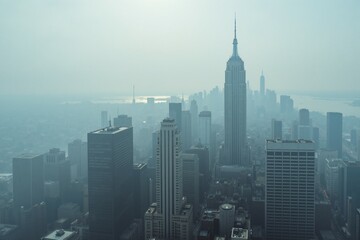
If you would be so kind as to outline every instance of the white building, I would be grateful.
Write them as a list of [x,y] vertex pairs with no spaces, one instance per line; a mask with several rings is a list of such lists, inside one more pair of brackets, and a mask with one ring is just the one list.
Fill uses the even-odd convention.
[[267,140],[266,145],[266,176],[265,207],[265,219],[266,235],[268,240],[290,240],[313,239],[315,231],[315,144],[313,141],[301,140],[291,141],[271,140]]

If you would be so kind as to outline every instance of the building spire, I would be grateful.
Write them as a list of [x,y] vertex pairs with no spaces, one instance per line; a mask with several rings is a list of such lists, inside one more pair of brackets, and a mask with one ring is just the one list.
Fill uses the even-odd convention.
[[238,51],[237,47],[238,41],[237,43],[236,28],[236,14],[235,12],[234,27],[234,33],[233,48],[233,56],[236,56],[234,57],[238,56]]

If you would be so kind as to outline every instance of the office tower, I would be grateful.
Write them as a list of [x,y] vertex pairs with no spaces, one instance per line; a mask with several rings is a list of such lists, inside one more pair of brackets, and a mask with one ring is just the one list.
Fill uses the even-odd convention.
[[318,127],[313,127],[312,130],[312,138],[315,144],[316,150],[320,149],[319,148],[320,140],[320,131]]
[[88,162],[87,142],[83,142],[82,140],[78,139],[77,139],[72,142],[68,144],[68,160],[70,161],[71,167],[71,175],[73,180],[78,179],[76,180],[81,180],[87,182]]
[[293,121],[292,123],[291,132],[292,140],[297,140],[298,138],[298,121]]
[[88,183],[89,205],[89,224],[90,240],[112,240],[119,239],[121,232],[132,222],[133,206],[133,191],[132,187],[133,159],[133,128],[124,128],[108,127],[88,133]]
[[298,139],[311,140],[313,140],[312,131],[313,129],[311,125],[310,124],[309,110],[307,109],[300,109],[299,112],[299,116],[298,135]]
[[196,100],[192,100],[191,102],[190,109],[191,116],[192,130],[192,138],[193,144],[198,143],[198,110],[198,106]]
[[132,127],[132,117],[125,115],[117,115],[119,116],[115,117],[113,123],[115,128],[116,127]]
[[185,152],[186,153],[195,154],[198,156],[199,160],[199,172],[200,176],[199,183],[199,200],[202,204],[203,203],[205,198],[205,193],[208,192],[210,182],[211,182],[210,160],[209,156],[209,152],[208,148],[200,144],[199,144],[195,146]]
[[108,112],[106,111],[101,111],[101,127],[103,128],[109,126],[108,117]]
[[182,123],[182,104],[180,103],[169,103],[169,117],[172,119],[174,119],[179,131],[181,131]]
[[272,112],[276,112],[277,108],[277,96],[275,91],[267,89],[266,92],[265,100],[266,100],[265,106],[267,110],[268,111]]
[[183,190],[183,194],[187,199],[187,201],[193,205],[193,210],[194,216],[197,216],[199,212],[199,158],[197,154],[193,154],[183,153],[182,155],[181,153],[182,168]]
[[315,145],[312,141],[302,140],[294,141],[266,140],[266,185],[265,196],[266,206],[265,215],[266,235],[268,240],[306,240],[314,238],[315,228]]
[[209,111],[201,111],[199,115],[199,143],[210,149],[211,135],[211,112]]
[[233,45],[233,50],[232,55],[228,61],[226,66],[224,90],[225,118],[224,124],[225,128],[225,160],[227,165],[247,165],[246,148],[246,89],[247,91],[246,82],[246,75],[243,60],[239,57],[237,45],[238,44],[236,36],[236,21],[235,24]]
[[192,128],[191,116],[190,111],[182,111],[182,131],[181,135],[182,147],[183,150],[186,150],[190,148],[192,144],[191,130]]
[[53,148],[48,152],[44,154],[45,160],[44,167],[45,181],[52,181],[59,182],[60,196],[63,202],[68,196],[69,189],[71,180],[70,171],[71,173],[70,166],[70,162],[65,156],[65,151],[61,151],[57,148]]
[[327,144],[326,146],[328,150],[336,150],[338,153],[338,157],[341,158],[342,156],[342,130],[343,126],[342,121],[342,113],[334,112],[328,112],[327,115]]
[[310,119],[309,110],[307,109],[300,109],[299,112],[299,125],[310,125]]
[[280,98],[280,111],[283,113],[291,113],[293,110],[294,105],[293,100],[290,96],[285,95],[281,95]]
[[222,236],[226,235],[229,236],[232,228],[234,226],[235,216],[235,206],[230,204],[224,203],[226,204],[222,204],[219,208],[219,231]]
[[24,154],[20,156],[13,159],[13,191],[14,207],[17,208],[23,207],[26,209],[31,208],[33,205],[41,203],[44,199],[44,180],[43,159],[44,159],[43,155]]
[[261,96],[265,96],[265,78],[263,72],[262,73],[260,77],[260,94]]
[[342,165],[342,160],[340,159],[326,159],[325,174],[325,180],[326,184],[327,192],[331,199],[334,200],[338,198],[339,196],[339,169]]
[[21,239],[37,240],[46,232],[46,206],[44,202],[44,172],[43,168],[44,164],[44,155],[39,155],[25,154],[13,159],[13,192],[15,220],[20,229]]
[[282,137],[282,121],[278,120],[272,119],[271,130],[271,139],[280,139],[281,141]]
[[145,211],[146,211],[150,204],[150,199],[149,178],[147,164],[143,163],[138,163],[140,164],[134,164],[133,168],[134,170],[134,181],[133,179],[134,185],[134,217],[139,219],[143,219]]
[[181,148],[180,133],[174,119],[165,119],[161,124],[161,128],[158,137],[156,168],[156,203],[153,203],[145,213],[145,238],[148,239],[152,238],[167,239],[190,239],[192,232],[191,224],[192,222],[193,214],[192,206],[185,203],[183,197],[182,174],[182,164],[180,156]]

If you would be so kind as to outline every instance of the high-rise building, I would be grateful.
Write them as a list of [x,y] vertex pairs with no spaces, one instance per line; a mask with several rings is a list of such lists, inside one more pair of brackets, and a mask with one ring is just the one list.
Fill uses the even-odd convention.
[[327,192],[331,199],[336,200],[339,196],[339,169],[342,165],[342,160],[340,159],[326,159],[325,173],[325,177],[326,185]]
[[246,74],[243,61],[240,57],[238,53],[236,33],[236,21],[235,24],[233,45],[233,50],[232,55],[227,62],[225,73],[224,96],[225,114],[224,112],[225,119],[224,123],[225,127],[225,160],[227,165],[248,165],[248,160],[246,152],[246,119],[247,115],[246,110],[246,93],[247,89],[246,84]]
[[191,116],[192,132],[192,138],[193,144],[198,142],[198,110],[198,106],[196,100],[192,100],[191,102],[190,109]]
[[149,178],[147,164],[143,163],[138,163],[140,164],[134,164],[133,169],[134,167],[134,181],[133,179],[134,185],[134,204],[135,208],[133,209],[135,213],[134,216],[135,218],[142,219],[144,218],[144,212],[146,211],[150,204],[150,199]]
[[182,104],[180,103],[169,103],[169,117],[172,119],[174,119],[179,131],[181,131],[182,125]]
[[315,144],[311,141],[303,140],[293,141],[267,140],[266,145],[266,166],[265,215],[266,235],[268,240],[307,240],[314,238],[315,228]]
[[300,139],[309,140],[313,140],[313,135],[312,131],[313,129],[311,125],[310,124],[310,117],[309,110],[307,109],[300,109],[299,112],[299,117],[298,134],[298,138]]
[[78,139],[68,144],[68,158],[70,162],[71,166],[71,172],[72,178],[73,180],[78,179],[85,181],[87,181],[88,165],[87,146],[87,142],[84,142],[79,139]]
[[114,118],[114,123],[113,121],[114,127],[132,127],[132,117],[131,117],[127,115],[118,115],[118,116]]
[[182,146],[183,150],[186,150],[190,148],[192,144],[192,135],[191,131],[192,127],[191,116],[190,111],[182,111],[182,131],[181,136]]
[[263,72],[262,73],[260,77],[260,94],[261,96],[265,96],[265,78]]
[[271,139],[280,139],[281,141],[282,137],[282,122],[283,121],[279,120],[272,119],[271,130]]
[[13,159],[13,192],[15,220],[16,224],[19,225],[21,237],[18,239],[25,239],[34,240],[39,239],[46,231],[46,204],[43,202],[44,198],[44,172],[43,168],[44,164],[44,156],[42,155],[25,154]]
[[199,141],[201,145],[203,145],[209,149],[210,149],[211,137],[211,112],[209,111],[203,111],[199,113]]
[[316,149],[317,150],[319,149],[320,139],[320,132],[319,127],[313,127],[312,130],[312,139],[315,143]]
[[65,151],[61,151],[61,150],[57,148],[53,148],[48,152],[44,154],[45,158],[44,168],[45,178],[46,181],[54,181],[59,183],[60,197],[64,202],[68,196],[71,179],[71,171],[70,162],[65,156]]
[[334,112],[328,112],[327,115],[327,142],[326,140],[327,146],[326,144],[327,149],[332,150],[336,150],[338,153],[338,157],[341,158],[342,156],[342,128],[343,130],[342,117],[343,119],[342,113]]
[[133,128],[124,128],[108,127],[88,133],[88,186],[89,208],[89,224],[90,240],[112,240],[119,239],[122,231],[126,229],[132,220],[133,210],[133,189],[131,188],[133,180]]
[[23,207],[26,209],[31,208],[33,205],[41,203],[44,199],[44,172],[43,168],[44,164],[44,155],[24,154],[20,156],[13,159],[13,191],[14,207],[17,208]]
[[293,111],[294,105],[293,99],[289,96],[285,95],[281,95],[280,98],[280,111],[283,113],[291,113]]
[[109,126],[108,117],[108,112],[106,111],[101,111],[101,127],[103,128]]
[[299,112],[299,125],[310,125],[310,117],[309,110],[307,109],[300,109]]
[[194,215],[195,217],[199,212],[199,158],[197,154],[192,154],[184,153],[181,155],[182,167],[182,176],[183,184],[182,182],[183,188],[183,194],[187,199],[187,201],[193,205],[193,209]]
[[192,233],[191,226],[193,215],[192,210],[192,206],[185,202],[183,196],[183,179],[182,164],[180,156],[181,146],[180,132],[174,119],[165,119],[161,124],[161,128],[157,140],[156,178],[156,203],[153,203],[145,213],[145,238],[148,239],[152,238],[167,239],[190,239],[191,233]]

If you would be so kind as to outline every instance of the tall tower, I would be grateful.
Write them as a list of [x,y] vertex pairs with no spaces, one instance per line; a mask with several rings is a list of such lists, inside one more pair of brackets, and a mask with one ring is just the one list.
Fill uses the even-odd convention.
[[265,202],[265,219],[266,235],[268,240],[304,240],[313,239],[315,232],[315,145],[313,141],[303,140],[290,141],[272,140],[266,140],[266,179]]
[[88,179],[89,213],[89,224],[90,240],[112,240],[119,239],[122,231],[129,225],[132,220],[133,208],[133,152],[133,128],[126,128],[109,127],[88,133]]
[[225,164],[234,165],[247,165],[247,160],[245,152],[246,144],[246,75],[243,61],[238,54],[236,32],[236,19],[235,24],[232,56],[230,58],[227,62],[225,73],[224,95],[225,111],[224,115],[225,119],[224,123],[225,127]]
[[261,96],[265,96],[265,78],[263,73],[262,71],[260,78],[260,92]]
[[342,156],[342,130],[343,126],[342,119],[343,118],[342,113],[334,112],[328,112],[327,115],[327,140],[326,145],[327,149],[332,150],[336,150],[338,153],[338,157],[341,158]]
[[180,158],[181,146],[180,134],[174,119],[165,119],[161,124],[161,128],[158,136],[158,140],[156,170],[156,201],[158,208],[158,213],[163,214],[163,223],[162,236],[166,239],[171,239],[172,235],[172,219],[174,215],[178,215],[181,211],[182,189],[182,166]]

